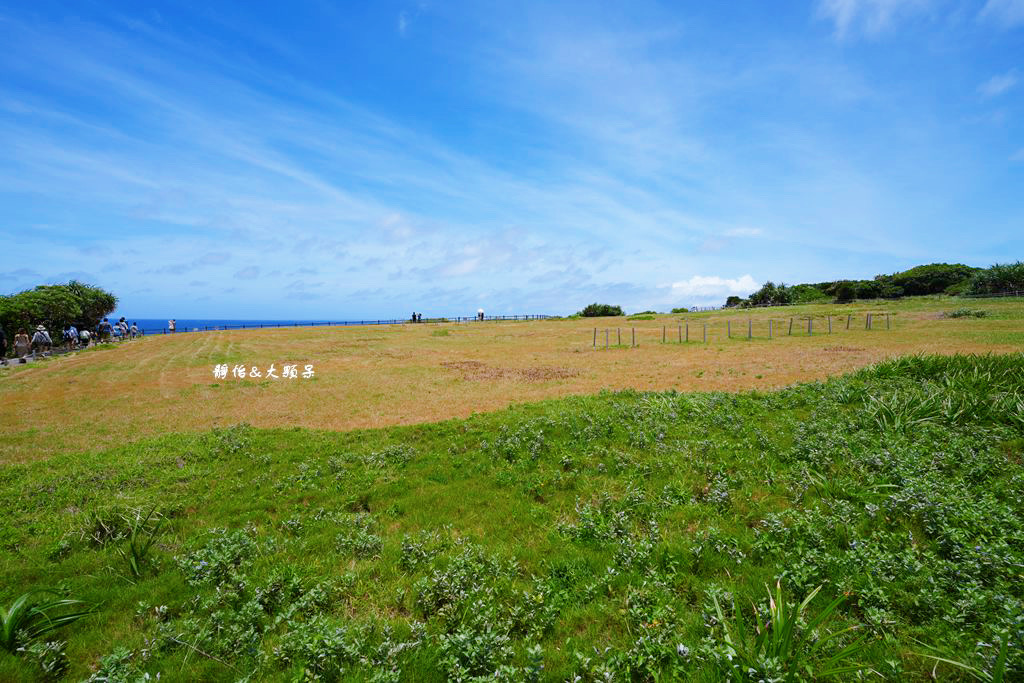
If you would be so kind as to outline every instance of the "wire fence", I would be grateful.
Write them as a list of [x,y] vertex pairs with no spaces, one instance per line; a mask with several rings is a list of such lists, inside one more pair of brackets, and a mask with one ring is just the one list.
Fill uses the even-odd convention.
[[[827,303],[839,305],[850,304],[860,304],[896,301],[900,299],[880,299],[859,299],[846,302],[830,301],[821,301],[751,304],[747,303],[729,306],[725,304],[714,306],[694,306],[686,309],[690,313],[719,311],[724,310],[738,310],[754,308],[767,308],[793,306],[802,306]],[[996,293],[976,293],[955,295],[955,298],[981,298],[1024,297],[1024,290],[1016,290]]]
[[[715,324],[689,321],[672,326],[662,325],[658,341],[663,344],[708,343],[709,333],[716,339],[715,333],[725,332],[724,339],[770,339],[783,336],[813,336],[826,335],[860,328],[862,323],[865,331],[893,329],[893,316],[888,312],[869,312],[860,317],[850,314],[843,316],[830,315],[820,316],[792,316],[788,318],[729,320]],[[623,328],[606,328],[602,331],[595,327],[592,336],[592,348],[639,347],[637,327],[630,327],[625,334],[627,343],[623,342]],[[646,326],[639,329],[650,337],[650,330],[657,331],[656,327]]]

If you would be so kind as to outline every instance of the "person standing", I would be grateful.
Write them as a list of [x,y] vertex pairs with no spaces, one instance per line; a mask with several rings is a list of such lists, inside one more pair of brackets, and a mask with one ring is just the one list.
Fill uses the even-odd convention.
[[82,348],[88,348],[90,343],[91,335],[90,331],[86,327],[79,334]]
[[14,344],[15,356],[18,358],[22,358],[28,354],[31,345],[31,341],[25,329],[21,327],[14,339]]
[[137,325],[137,322],[133,322],[130,328],[130,333],[131,339],[135,339],[139,333],[139,329]]
[[69,331],[71,336],[72,348],[77,348],[79,344],[80,338],[79,332],[74,324],[70,324],[69,327]]
[[37,351],[41,349],[44,352],[49,351],[52,345],[52,340],[45,328],[46,327],[41,324],[37,326],[36,331],[31,340],[33,348]]
[[97,336],[98,342],[102,342],[108,340],[112,332],[113,327],[107,318],[103,318],[97,328]]
[[176,329],[176,319],[172,319],[168,321],[168,328],[170,333],[175,333]]

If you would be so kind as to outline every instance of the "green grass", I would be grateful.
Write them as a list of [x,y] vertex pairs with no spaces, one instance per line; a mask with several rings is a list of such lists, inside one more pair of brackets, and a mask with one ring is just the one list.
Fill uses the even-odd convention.
[[56,660],[68,680],[135,680],[145,672],[165,680],[467,680],[475,675],[506,680],[732,680],[866,677],[899,680],[1020,678],[1024,673],[1024,355],[901,358],[834,380],[769,392],[695,394],[615,392],[556,400],[437,424],[344,433],[235,426],[197,435],[169,435],[102,452],[80,453],[0,469],[0,606],[38,587],[97,605],[95,613],[36,637],[30,651],[0,654],[0,681],[43,680]]

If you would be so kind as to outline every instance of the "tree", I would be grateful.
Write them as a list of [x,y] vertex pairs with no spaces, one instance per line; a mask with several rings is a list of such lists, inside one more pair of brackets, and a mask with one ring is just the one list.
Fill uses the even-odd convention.
[[837,303],[846,303],[852,301],[856,296],[857,292],[855,283],[847,281],[842,281],[837,283],[835,290],[835,299]]
[[733,295],[727,298],[725,306],[728,307],[736,307],[741,305],[744,301],[741,297]]
[[989,268],[977,272],[970,281],[969,292],[975,294],[988,294],[1015,291],[1024,291],[1024,262],[1018,261],[1011,264],[995,264]]
[[922,295],[943,293],[950,286],[969,280],[980,269],[961,264],[937,263],[919,266],[891,275],[891,284],[902,289],[904,295]]
[[594,303],[585,307],[579,314],[584,317],[622,316],[624,313],[621,307],[605,304],[600,304]]
[[99,288],[73,281],[65,285],[43,285],[8,296],[0,296],[0,320],[9,339],[21,328],[28,330],[42,323],[52,333],[72,324],[92,329],[105,316],[114,310],[117,304],[117,297]]

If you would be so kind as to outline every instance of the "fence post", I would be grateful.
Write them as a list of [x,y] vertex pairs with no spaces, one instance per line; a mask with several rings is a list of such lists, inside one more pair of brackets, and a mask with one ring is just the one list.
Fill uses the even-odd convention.
[[605,347],[607,351],[609,344],[609,331],[607,327],[606,329],[606,343]]
[[831,316],[829,315],[827,316],[828,320],[828,334],[832,334],[832,329]]
[[848,314],[846,329],[849,330],[852,316],[851,314]]
[[663,325],[663,338],[662,342],[663,344],[666,343],[666,326]]
[[808,322],[808,333],[809,335],[813,335],[813,329],[812,324],[813,318],[809,315]]
[[636,348],[636,342],[635,327],[634,327],[630,329],[632,330],[632,346]]
[[686,322],[685,325],[685,341],[688,342],[688,322]]
[[682,325],[678,325],[678,337],[679,343],[682,343]]
[[621,328],[617,328],[617,346],[621,346],[622,345],[621,340]]
[[707,337],[706,333],[707,329],[707,325],[708,324],[704,323],[703,328],[703,341],[706,345],[707,341]]
[[886,329],[889,330],[890,328],[890,314],[886,312]]
[[793,319],[791,316],[789,324],[789,329],[788,333],[791,337],[792,333],[793,323]]
[[749,317],[748,320],[748,340],[753,338],[752,337],[752,321]]
[[731,338],[731,321],[727,321],[727,338]]
[[871,313],[867,313],[866,316],[866,330],[870,330],[871,326]]
[[593,346],[596,350],[596,342],[597,328],[594,328],[593,339]]
[[773,320],[769,319],[769,339],[773,338],[772,337],[772,321]]

